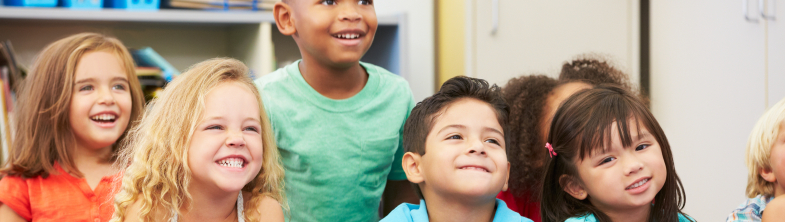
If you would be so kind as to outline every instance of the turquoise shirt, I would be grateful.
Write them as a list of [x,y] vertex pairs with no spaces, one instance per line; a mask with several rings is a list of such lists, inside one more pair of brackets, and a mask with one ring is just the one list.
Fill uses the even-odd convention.
[[359,93],[348,99],[336,100],[325,97],[317,92],[305,81],[298,68],[299,61],[259,78],[255,82],[262,96],[264,106],[270,119],[285,170],[285,190],[291,215],[288,221],[305,222],[318,221],[378,221],[379,205],[387,180],[405,180],[406,176],[402,169],[401,162],[403,153],[402,142],[402,131],[404,123],[414,105],[412,94],[406,80],[375,65],[360,63],[368,74],[367,83]]
[[[565,220],[565,222],[596,222],[598,221],[593,214],[588,214],[581,217],[575,217]],[[691,222],[696,221],[693,219],[691,220],[687,217],[680,213],[678,215],[679,222]]]
[[[419,205],[404,203],[395,208],[390,214],[379,222],[428,222],[429,220],[428,213],[425,202],[422,198]],[[508,208],[504,201],[496,198],[496,211],[493,218],[493,222],[532,222],[532,220],[521,216]]]

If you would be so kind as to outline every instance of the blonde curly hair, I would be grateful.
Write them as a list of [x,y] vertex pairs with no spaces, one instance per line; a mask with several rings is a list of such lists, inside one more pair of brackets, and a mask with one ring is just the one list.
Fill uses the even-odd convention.
[[130,131],[128,140],[118,162],[120,168],[127,166],[122,177],[122,186],[115,198],[115,213],[112,221],[124,221],[127,209],[137,201],[141,201],[138,218],[142,221],[151,221],[160,220],[162,215],[169,219],[179,213],[180,206],[190,206],[191,196],[187,189],[191,180],[191,172],[187,162],[188,148],[197,124],[203,114],[206,94],[221,83],[235,82],[245,86],[254,93],[259,105],[263,147],[263,166],[255,178],[243,187],[242,191],[251,192],[251,197],[243,211],[246,221],[259,221],[258,205],[265,196],[275,199],[287,210],[283,188],[284,170],[282,166],[271,126],[264,109],[260,96],[248,74],[248,68],[241,62],[234,59],[218,58],[198,63],[173,81],[166,87],[160,97],[152,101],[147,111],[143,116],[140,123]]
[[[771,150],[779,134],[780,125],[785,121],[785,98],[777,103],[766,111],[760,118],[754,127],[749,137],[747,145],[745,162],[748,168],[748,181],[746,193],[749,198],[753,198],[760,194],[769,197],[774,196],[776,184],[765,180],[760,174],[766,169],[771,170],[770,158]],[[779,180],[785,178],[777,178]]]

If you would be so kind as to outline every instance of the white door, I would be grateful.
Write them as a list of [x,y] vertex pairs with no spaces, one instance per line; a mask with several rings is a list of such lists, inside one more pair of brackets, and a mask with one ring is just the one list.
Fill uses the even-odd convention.
[[652,111],[667,135],[673,152],[677,171],[686,190],[687,205],[684,211],[700,221],[724,221],[727,215],[745,200],[747,172],[744,162],[746,141],[753,126],[765,108],[765,35],[763,21],[753,22],[745,20],[742,2],[749,2],[749,16],[759,20],[756,0],[744,0],[726,1],[704,0],[685,1],[677,0],[657,0],[651,1],[651,93]]
[[[632,75],[631,80],[637,84],[638,80],[639,21],[638,17],[639,7],[638,1],[601,0],[583,1],[555,0],[542,1],[524,0],[467,0],[468,29],[467,38],[467,75],[486,79],[491,82],[503,85],[511,78],[525,74],[540,73],[557,76],[562,64],[581,54],[592,52],[606,55],[621,69]],[[492,33],[494,28],[493,21],[497,15],[498,21],[496,32]],[[494,2],[498,2],[498,13],[494,13]]]
[[785,20],[785,0],[768,0],[765,8],[766,14],[775,17],[766,20],[768,31],[767,47],[768,53],[768,106],[770,107],[779,101],[785,98]]

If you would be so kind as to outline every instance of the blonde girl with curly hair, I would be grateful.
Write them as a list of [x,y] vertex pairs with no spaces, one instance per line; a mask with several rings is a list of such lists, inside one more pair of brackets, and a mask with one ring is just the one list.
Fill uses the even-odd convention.
[[121,164],[127,164],[122,181],[122,188],[115,198],[115,214],[112,221],[284,221],[285,198],[282,190],[284,171],[280,162],[274,136],[259,94],[248,75],[248,68],[238,60],[218,58],[198,63],[173,81],[165,88],[159,98],[153,100],[138,126],[131,130],[126,150],[121,155]]
[[134,64],[127,49],[118,39],[94,33],[79,33],[56,41],[45,47],[37,57],[18,94],[15,129],[15,138],[10,147],[8,161],[0,170],[0,221],[6,222],[23,221],[108,221],[113,213],[112,198],[117,185],[112,182],[118,175],[117,170],[113,168],[120,143],[143,111],[144,101],[142,90],[134,71]]

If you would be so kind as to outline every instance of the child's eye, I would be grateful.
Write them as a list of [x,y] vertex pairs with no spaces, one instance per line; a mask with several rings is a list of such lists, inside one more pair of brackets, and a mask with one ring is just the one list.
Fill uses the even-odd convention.
[[360,0],[358,3],[358,4],[363,5],[372,5],[373,3],[373,1],[369,0]]
[[642,145],[638,145],[635,150],[635,151],[639,151],[647,148],[651,145],[648,144],[640,144]]
[[500,146],[502,145],[497,141],[499,140],[493,139],[487,139],[485,142],[493,143]]
[[218,125],[213,125],[209,126],[205,129],[208,130],[222,130],[223,128],[222,126]]
[[320,3],[324,5],[335,5],[336,3],[336,1],[334,0],[322,0]]
[[244,130],[248,131],[259,132],[259,130],[255,127],[246,127]]
[[615,157],[607,157],[603,159],[602,159],[598,165],[602,165],[612,161],[616,159]]
[[454,135],[450,136],[447,138],[448,140],[455,139],[461,139],[463,138],[459,135]]
[[86,85],[81,87],[77,90],[80,91],[84,91],[93,90],[93,86],[91,85]]
[[127,88],[123,85],[121,84],[117,84],[113,86],[112,89],[117,90],[124,90]]

